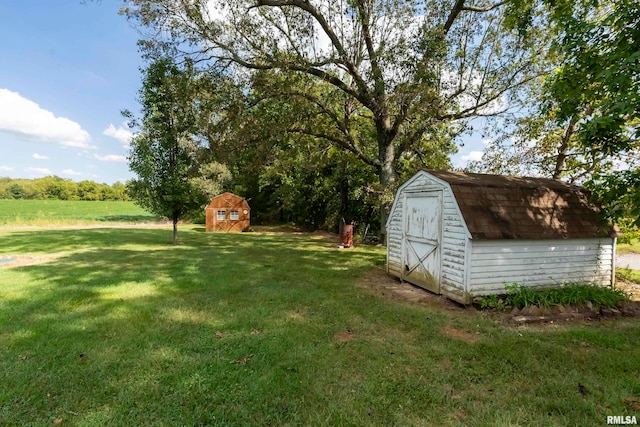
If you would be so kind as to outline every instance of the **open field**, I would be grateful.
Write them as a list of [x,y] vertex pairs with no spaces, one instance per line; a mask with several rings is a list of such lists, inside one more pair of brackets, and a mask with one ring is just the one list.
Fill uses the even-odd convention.
[[607,415],[640,415],[636,399],[640,399],[640,323],[638,319],[514,328],[457,305],[416,304],[390,299],[374,286],[384,260],[383,248],[365,246],[343,251],[319,235],[237,234],[210,234],[195,226],[182,228],[180,247],[169,246],[171,229],[0,230],[0,257],[31,256],[40,263],[0,269],[0,425],[273,425],[604,425]]
[[142,222],[156,221],[158,219],[132,202],[110,201],[73,201],[51,200],[14,200],[0,199],[0,227],[25,226],[72,225],[80,224]]

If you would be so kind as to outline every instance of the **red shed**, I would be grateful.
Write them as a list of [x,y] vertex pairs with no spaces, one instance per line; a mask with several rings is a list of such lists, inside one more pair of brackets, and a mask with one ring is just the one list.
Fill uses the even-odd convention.
[[209,204],[205,209],[206,215],[206,232],[237,232],[248,231],[250,224],[250,207],[245,199],[232,193],[227,192],[212,198]]

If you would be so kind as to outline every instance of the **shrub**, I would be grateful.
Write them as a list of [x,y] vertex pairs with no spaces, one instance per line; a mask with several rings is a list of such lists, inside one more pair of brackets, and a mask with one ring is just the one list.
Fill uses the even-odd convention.
[[618,225],[622,235],[618,239],[618,243],[629,244],[636,240],[640,240],[640,229],[635,224],[634,219],[628,218],[623,218],[618,221]]

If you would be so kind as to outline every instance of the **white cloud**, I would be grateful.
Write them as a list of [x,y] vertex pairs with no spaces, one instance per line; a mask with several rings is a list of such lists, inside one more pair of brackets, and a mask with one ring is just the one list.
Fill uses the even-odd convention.
[[125,156],[119,155],[107,155],[101,156],[97,154],[93,155],[97,160],[109,162],[127,162],[127,160]]
[[67,170],[63,170],[62,173],[63,175],[74,176],[79,176],[83,174],[72,169],[65,169]]
[[53,175],[53,174],[50,170],[46,168],[30,167],[26,169],[27,171],[33,174],[44,176],[49,175]]
[[13,171],[14,169],[14,168],[6,166],[0,166],[0,171]]
[[50,158],[49,157],[45,155],[41,155],[37,153],[34,153],[32,157],[35,159],[41,160],[45,160]]
[[481,160],[483,156],[483,152],[481,151],[472,151],[467,154],[461,156],[461,160],[465,162],[474,161],[479,161]]
[[42,108],[36,103],[23,97],[19,93],[0,88],[0,131],[16,134],[28,139],[38,141],[56,143],[66,147],[89,148],[90,135],[78,123],[63,117],[57,117],[51,112]]
[[129,148],[131,139],[133,137],[133,133],[126,129],[125,127],[121,126],[117,128],[111,123],[108,128],[103,131],[104,135],[114,138],[121,142],[125,148]]

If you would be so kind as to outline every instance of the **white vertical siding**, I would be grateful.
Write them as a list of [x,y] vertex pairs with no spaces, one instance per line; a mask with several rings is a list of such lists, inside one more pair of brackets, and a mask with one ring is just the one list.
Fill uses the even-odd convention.
[[465,286],[465,282],[466,244],[468,240],[468,231],[461,215],[453,194],[448,184],[444,191],[443,228],[443,236],[441,244],[442,273],[441,276],[441,293],[458,300],[464,298]]
[[602,285],[611,285],[614,251],[613,238],[595,238],[593,239],[546,240],[472,240],[472,253],[470,263],[469,292],[471,296],[503,293],[506,285],[517,284],[527,286],[540,286],[571,282],[596,283]]
[[466,247],[469,234],[449,185],[424,172],[419,172],[399,189],[387,223],[388,233],[387,247],[387,271],[392,274],[402,278],[403,260],[403,252],[404,220],[403,213],[405,194],[432,191],[443,191],[442,228],[442,238],[440,243],[441,275],[440,292],[456,300],[462,300],[465,290],[465,273]]
[[402,270],[402,241],[404,230],[403,219],[404,197],[398,194],[388,218],[387,225],[387,272],[401,278]]

